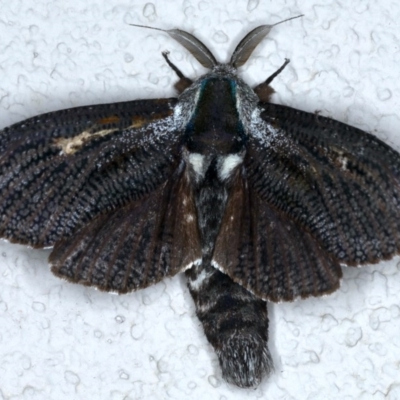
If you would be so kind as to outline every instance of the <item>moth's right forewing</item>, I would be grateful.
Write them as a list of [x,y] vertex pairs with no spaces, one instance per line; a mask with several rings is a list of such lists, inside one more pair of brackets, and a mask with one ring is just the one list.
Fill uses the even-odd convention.
[[300,226],[304,232],[311,235],[327,253],[341,263],[349,265],[357,265],[378,262],[383,259],[389,259],[400,252],[400,154],[374,136],[358,129],[328,118],[279,105],[265,103],[260,105],[262,114],[254,121],[253,132],[250,136],[246,164],[249,184],[253,187],[260,199]]
[[176,129],[173,115],[176,99],[159,99],[90,106],[59,111],[34,117],[5,129],[0,134],[0,236],[12,241],[37,247],[52,246],[55,242],[72,235],[83,226],[101,214],[125,205],[130,201],[138,199],[156,188],[172,174],[179,162],[179,134]]

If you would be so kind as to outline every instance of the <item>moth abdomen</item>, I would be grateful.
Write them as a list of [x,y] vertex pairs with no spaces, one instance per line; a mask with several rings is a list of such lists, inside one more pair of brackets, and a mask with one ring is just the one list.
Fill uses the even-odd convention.
[[240,387],[253,387],[258,385],[263,377],[270,374],[273,369],[273,362],[267,346],[268,336],[268,326],[267,303],[259,299],[209,264],[201,263],[186,271],[189,289],[195,303],[197,316],[202,323],[207,338],[214,348],[218,356],[222,374],[225,380]]

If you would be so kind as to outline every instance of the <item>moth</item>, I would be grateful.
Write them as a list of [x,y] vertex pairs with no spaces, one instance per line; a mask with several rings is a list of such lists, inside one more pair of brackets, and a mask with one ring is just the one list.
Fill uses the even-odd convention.
[[396,151],[372,135],[338,121],[270,102],[272,81],[285,67],[288,60],[272,75],[253,89],[237,76],[237,72],[274,25],[262,25],[251,31],[239,42],[228,64],[220,63],[202,42],[189,33],[176,29],[165,31],[191,53],[209,72],[193,81],[183,75],[163,52],[165,60],[179,77],[176,98],[131,101],[74,108],[37,116],[5,128],[0,134],[0,237],[37,248],[54,247],[48,259],[54,274],[69,281],[121,294],[147,287],[180,272],[185,272],[198,317],[203,325],[205,334],[217,353],[224,379],[240,387],[254,387],[274,369],[268,346],[267,301],[278,302],[329,294],[338,288],[342,274],[341,265],[353,266],[374,263],[392,258],[400,250],[400,156]]

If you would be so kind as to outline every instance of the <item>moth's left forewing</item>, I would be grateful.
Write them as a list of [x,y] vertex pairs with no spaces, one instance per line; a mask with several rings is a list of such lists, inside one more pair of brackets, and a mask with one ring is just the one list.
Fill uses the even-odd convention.
[[140,100],[128,102],[81,107],[44,114],[13,125],[0,132],[0,236],[12,241],[37,247],[53,246],[55,242],[71,235],[100,214],[113,210],[145,195],[162,183],[173,173],[179,159],[179,135],[174,124],[174,110],[177,99],[160,99],[156,100]]
[[157,282],[166,276],[172,276],[192,263],[201,256],[193,197],[185,164],[181,159],[181,134],[175,120],[176,99],[154,99],[81,107],[41,115],[14,125],[0,132],[0,235],[11,241],[38,247],[54,246],[50,259],[54,273],[71,281],[122,293],[144,287]]

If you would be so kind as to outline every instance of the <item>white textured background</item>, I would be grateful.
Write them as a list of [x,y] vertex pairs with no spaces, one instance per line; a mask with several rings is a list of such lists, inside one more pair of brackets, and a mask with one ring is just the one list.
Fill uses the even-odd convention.
[[[48,253],[0,242],[0,399],[112,399],[286,399],[400,399],[400,265],[398,259],[362,269],[346,269],[341,289],[329,297],[270,306],[270,346],[277,371],[256,390],[243,390],[226,384],[221,378],[216,356],[204,336],[182,275],[142,291],[120,297],[73,285],[53,277],[46,262]],[[83,0],[74,3],[60,0],[0,0],[0,128],[34,115],[62,108],[143,98],[172,96],[175,77],[159,53],[169,48],[173,60],[191,78],[204,72],[192,57],[163,33],[128,27],[129,22],[168,28],[180,27],[193,33],[206,43],[220,60],[225,60],[243,35],[260,24],[271,23],[302,13],[305,17],[276,27],[260,46],[241,73],[252,86],[265,79],[288,57],[292,62],[273,84],[277,92],[274,101],[312,112],[317,111],[371,132],[400,149],[400,4],[392,0],[326,1],[312,2],[251,0],[245,1],[220,0],[216,6],[210,1],[187,0],[183,1]]]

